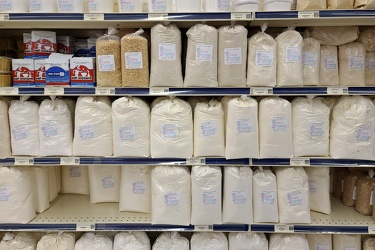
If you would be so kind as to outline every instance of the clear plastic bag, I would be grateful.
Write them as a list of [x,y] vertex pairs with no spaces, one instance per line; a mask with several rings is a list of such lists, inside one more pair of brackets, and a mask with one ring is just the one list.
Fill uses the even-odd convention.
[[321,43],[321,45],[338,46],[339,46],[353,42],[358,39],[359,32],[359,28],[356,26],[343,26],[339,27],[335,26],[320,26],[316,27],[313,27],[309,28],[310,35]]
[[303,52],[302,58],[303,66],[303,85],[308,85],[315,86],[319,85],[320,75],[320,43],[315,39],[310,37],[304,39]]
[[228,240],[229,238],[229,250],[249,249],[262,250],[268,250],[268,241],[266,237],[263,233],[251,233],[245,232],[235,233],[231,232],[233,233],[229,233]]
[[339,76],[338,55],[338,48],[335,46],[322,45],[324,46],[321,46],[320,65],[320,76],[319,85],[322,86],[339,86]]
[[339,72],[340,86],[365,86],[365,60],[366,52],[365,48],[363,44],[356,42],[354,42],[349,44],[340,46],[339,49]]

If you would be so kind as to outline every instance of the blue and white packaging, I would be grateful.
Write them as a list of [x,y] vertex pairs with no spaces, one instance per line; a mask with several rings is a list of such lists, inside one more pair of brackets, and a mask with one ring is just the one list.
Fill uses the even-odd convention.
[[69,61],[72,57],[74,55],[66,55],[54,53],[55,54],[51,54],[49,58],[45,60],[46,76],[46,85],[49,86],[70,86],[70,74]]

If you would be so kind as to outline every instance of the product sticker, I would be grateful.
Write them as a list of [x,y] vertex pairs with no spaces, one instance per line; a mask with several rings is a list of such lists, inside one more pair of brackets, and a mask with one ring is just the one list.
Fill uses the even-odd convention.
[[151,0],[151,4],[153,12],[167,12],[168,0]]
[[204,191],[203,194],[202,199],[203,197],[203,204],[206,205],[213,205],[217,204],[218,200],[218,196],[216,191]]
[[357,247],[355,246],[345,246],[341,249],[344,250],[357,250]]
[[135,6],[134,1],[132,0],[120,0],[121,12],[134,12]]
[[213,46],[211,45],[196,45],[196,61],[205,62],[212,62],[213,58]]
[[227,48],[225,49],[224,50],[224,57],[225,65],[237,65],[242,64],[242,48]]
[[46,123],[41,125],[41,127],[43,134],[45,138],[49,138],[55,136],[57,136],[59,131],[58,126],[58,125],[57,121],[50,121]]
[[338,65],[337,58],[336,56],[325,56],[323,59],[323,66],[325,70],[336,70],[338,69]]
[[126,69],[143,69],[143,61],[142,52],[126,52],[125,55],[125,61]]
[[313,250],[329,250],[332,248],[327,244],[315,244],[315,249]]
[[74,4],[73,0],[60,0],[58,1],[59,5],[59,11],[62,12],[70,12],[74,11]]
[[179,128],[178,124],[163,124],[162,127],[162,135],[164,139],[175,139],[179,137]]
[[14,11],[13,2],[12,0],[0,0],[0,10],[1,12],[5,12]]
[[241,119],[237,120],[237,133],[241,134],[248,133],[252,133],[253,123],[252,119],[248,118],[250,119]]
[[69,167],[70,178],[71,177],[75,178],[79,177],[82,177],[82,166],[73,166]]
[[230,8],[230,1],[228,0],[217,0],[217,4],[218,10],[223,11],[228,11]]
[[168,61],[172,60],[176,60],[176,46],[175,44],[167,43],[162,43],[164,44],[159,44],[159,60],[168,60]]
[[325,135],[325,124],[323,123],[311,123],[310,126],[310,135],[312,138],[317,137],[324,137]]
[[275,200],[276,194],[275,196],[275,191],[262,191],[261,194],[261,201],[263,205],[271,205],[275,204]]
[[164,195],[164,201],[166,206],[179,206],[180,200],[180,193],[178,192],[169,192]]
[[10,189],[6,187],[0,187],[0,202],[9,201],[10,199]]
[[98,58],[98,67],[99,71],[104,72],[115,71],[115,64],[114,55],[99,55]]
[[246,204],[247,202],[247,194],[246,190],[235,190],[233,191],[232,192],[232,200],[234,204],[238,204],[238,205],[242,204]]
[[133,194],[145,194],[146,190],[146,186],[145,182],[141,181],[134,181],[132,184],[132,190]]
[[273,66],[274,62],[274,51],[272,50],[257,50],[256,53],[256,66],[260,66],[269,67]]
[[78,129],[81,140],[86,140],[93,139],[95,137],[94,126],[92,125],[85,125],[78,128]]
[[88,0],[88,8],[89,12],[98,11],[99,11],[98,2],[97,0]]
[[105,177],[101,179],[102,185],[103,188],[106,189],[113,189],[115,186],[115,177],[113,176],[109,176]]
[[316,52],[303,52],[303,64],[304,66],[317,67],[318,63],[318,53]]
[[355,200],[356,200],[357,196],[357,188],[355,185],[353,189],[353,194],[352,199]]
[[283,132],[287,131],[288,127],[288,122],[287,117],[283,116],[279,116],[281,117],[273,117],[272,120],[272,130],[275,132]]
[[29,12],[39,11],[43,11],[43,1],[41,0],[29,0]]
[[304,202],[304,197],[302,193],[303,192],[298,191],[294,191],[287,194],[287,201],[288,205],[292,207],[293,206],[299,206],[303,204]]
[[15,128],[12,130],[13,138],[15,141],[23,140],[27,138],[27,131],[28,131],[26,127],[27,126],[20,126],[16,128]]
[[309,180],[309,190],[310,194],[313,194],[317,193],[317,182],[313,180]]
[[374,199],[373,195],[374,197],[374,193],[372,190],[371,192],[370,201],[370,205],[373,205],[373,197]]
[[297,46],[287,46],[286,51],[286,63],[300,63],[301,61],[302,50],[301,47]]
[[356,140],[362,142],[368,142],[372,140],[373,139],[374,127],[371,125],[363,125],[365,126],[361,126],[357,129],[356,136]]
[[375,57],[367,57],[365,61],[366,70],[375,70]]
[[136,131],[136,127],[134,126],[126,126],[124,127],[120,127],[119,130],[119,135],[121,140],[125,142],[133,142],[135,139]]
[[350,70],[363,70],[365,65],[365,63],[364,56],[358,55],[352,55],[349,57],[349,61],[348,68]]
[[215,120],[210,120],[212,121],[208,121],[201,123],[200,128],[201,128],[201,132],[203,137],[213,136],[216,135],[217,131],[217,127],[216,122]]

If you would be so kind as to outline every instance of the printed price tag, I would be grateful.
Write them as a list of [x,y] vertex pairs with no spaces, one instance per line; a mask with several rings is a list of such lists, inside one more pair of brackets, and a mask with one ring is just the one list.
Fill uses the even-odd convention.
[[186,160],[186,165],[205,165],[206,163],[205,158],[201,158],[197,157],[195,158],[191,158]]
[[375,234],[375,226],[369,226],[368,229],[368,233],[371,234]]
[[319,18],[320,16],[320,15],[319,11],[299,11],[298,14],[298,18]]
[[231,13],[231,20],[251,20],[255,19],[253,17],[253,13]]
[[101,21],[105,20],[104,15],[105,14],[84,14],[84,20],[87,21]]
[[95,224],[77,224],[76,227],[76,231],[82,231],[86,232],[89,231],[95,231]]
[[100,87],[95,89],[95,94],[98,95],[102,95],[106,96],[111,95],[115,95],[115,88],[104,88]]
[[194,227],[194,231],[212,232],[213,230],[213,225],[195,225]]
[[299,159],[295,158],[297,159],[290,159],[290,166],[310,166],[310,159]]
[[348,88],[347,87],[345,88],[333,88],[329,87],[328,89],[327,87],[327,94],[330,95],[345,95],[349,94]]
[[9,16],[9,14],[0,14],[0,21],[6,21],[10,19]]
[[152,14],[148,14],[148,19],[151,20],[168,20],[169,16],[168,18],[168,14],[162,13],[154,13]]
[[80,158],[76,157],[62,157],[60,160],[60,164],[63,165],[79,165],[80,163]]
[[18,95],[19,93],[19,89],[15,87],[1,87],[0,90],[0,95]]
[[34,165],[34,158],[24,157],[20,157],[22,158],[15,158],[15,162],[14,165],[21,166],[29,166]]
[[292,225],[275,225],[275,232],[278,233],[293,233],[294,231],[294,226]]
[[252,88],[252,95],[263,96],[273,95],[273,88]]
[[149,90],[149,94],[152,95],[169,95],[169,88],[150,88]]
[[60,95],[64,95],[64,88],[62,87],[46,87],[44,90],[44,94],[47,95],[53,95],[55,96]]

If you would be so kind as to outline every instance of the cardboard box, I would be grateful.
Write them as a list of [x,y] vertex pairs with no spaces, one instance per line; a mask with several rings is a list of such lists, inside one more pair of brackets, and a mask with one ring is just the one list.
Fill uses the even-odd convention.
[[35,80],[35,84],[38,88],[39,85],[41,87],[46,86],[46,74],[45,63],[45,59],[35,59],[34,62],[35,75],[34,73]]
[[13,59],[12,62],[12,70],[13,86],[19,87],[22,86],[33,87],[35,86],[34,79],[34,60],[32,59]]
[[56,34],[55,32],[43,31],[32,31],[31,34],[32,48],[33,58],[48,58],[51,53],[55,53],[57,50],[56,38]]
[[46,78],[46,85],[49,86],[69,86],[70,84],[70,75],[69,60],[71,59],[72,55],[57,54],[55,53],[51,54],[49,58],[45,60]]
[[70,61],[70,78],[71,86],[79,86],[94,87],[96,86],[95,67],[95,58],[81,57],[77,57],[75,58],[71,58]]
[[57,36],[57,52],[63,54],[73,54],[74,52],[73,46],[74,46],[73,42],[73,38],[68,36]]
[[23,33],[23,40],[24,56],[26,58],[32,58],[33,55],[32,48],[31,33]]

